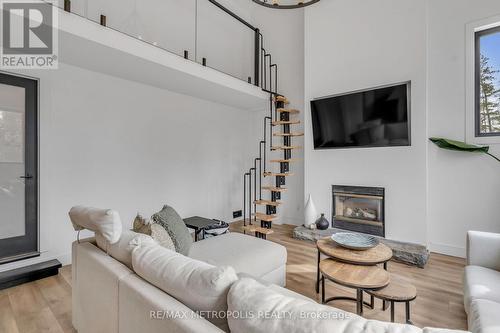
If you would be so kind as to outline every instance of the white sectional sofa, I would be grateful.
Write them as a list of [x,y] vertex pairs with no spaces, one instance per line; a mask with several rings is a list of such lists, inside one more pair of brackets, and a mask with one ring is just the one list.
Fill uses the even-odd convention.
[[468,318],[468,326],[471,331],[475,333],[500,333],[500,234],[474,231],[469,231],[467,235],[467,265],[464,276],[464,303]]
[[248,274],[273,284],[284,287],[286,283],[286,269],[287,253],[286,248],[278,244],[238,233],[229,233],[219,236],[209,238],[193,243],[189,253],[189,257],[217,266],[231,266],[239,273]]
[[[229,234],[194,243],[193,253],[199,258],[203,257],[208,261],[215,264],[218,257],[224,264],[232,264],[239,272],[239,278],[233,282],[227,294],[227,310],[234,316],[227,319],[230,330],[235,333],[266,332],[282,332],[377,333],[431,333],[452,331],[427,328],[423,330],[413,326],[368,320],[328,306],[319,305],[314,301],[265,280],[283,284],[282,267],[283,262],[276,259],[266,260],[271,256],[269,252],[286,259],[286,250],[279,245],[249,236],[238,234]],[[206,333],[224,332],[207,320],[202,318],[179,300],[142,278],[131,269],[129,260],[118,261],[98,247],[93,239],[73,243],[73,282],[73,324],[79,333],[156,333],[197,332]],[[291,313],[295,317],[269,318],[247,315],[251,313],[270,314],[274,311],[280,313]],[[266,269],[260,268],[253,257],[257,257]],[[243,254],[251,245],[253,251],[249,254]],[[177,298],[182,299],[182,290],[177,292]],[[259,250],[267,253],[266,257],[259,255]],[[230,248],[223,247],[225,242],[234,247]],[[310,314],[303,318],[299,313]],[[318,319],[318,315],[325,317],[328,319]],[[151,264],[157,269],[160,265]],[[257,278],[248,278],[251,274]],[[244,265],[246,259],[250,264]]]
[[428,328],[420,329],[414,326],[369,320],[328,306],[318,304],[313,300],[283,288],[285,284],[287,251],[283,246],[269,241],[236,233],[232,233],[192,243],[188,257],[176,252],[169,246],[162,246],[151,237],[130,231],[123,231],[117,211],[80,206],[71,209],[70,218],[76,230],[88,229],[95,231],[95,238],[74,242],[72,248],[72,292],[73,326],[80,333],[192,333],[230,332],[234,333],[271,332],[282,333],[309,332],[348,333],[449,333],[453,331]]

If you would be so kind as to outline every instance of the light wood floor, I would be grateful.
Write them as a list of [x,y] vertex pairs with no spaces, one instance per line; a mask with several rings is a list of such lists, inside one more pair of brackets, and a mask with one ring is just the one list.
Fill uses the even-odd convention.
[[70,266],[65,266],[60,271],[59,275],[36,281],[0,291],[0,333],[46,333],[76,332],[73,328],[71,322],[71,270]]
[[[59,275],[0,291],[0,333],[33,333],[48,332],[52,333],[75,332],[71,325],[71,266],[64,266]],[[414,324],[420,327],[428,326],[458,329],[466,329],[466,318],[463,306],[462,283],[462,276],[464,265],[464,259],[432,254],[429,262],[425,269],[421,269],[394,262],[389,262],[389,272],[407,277],[414,283],[418,291],[418,298],[413,302],[412,317]],[[293,225],[276,225],[272,227],[275,232],[267,238],[283,245],[288,249],[287,276],[287,288],[305,295],[319,301],[319,296],[315,292],[316,264],[317,252],[313,243],[292,239]],[[383,312],[381,308],[381,302],[377,301],[375,310],[365,309],[364,317],[389,321],[389,311]],[[353,295],[352,290],[337,286],[327,281],[327,297],[335,295]],[[351,312],[355,311],[354,303],[341,301],[330,304]],[[404,305],[396,306],[396,320],[402,323],[404,314]],[[240,225],[234,224],[230,227],[235,231],[240,231]]]

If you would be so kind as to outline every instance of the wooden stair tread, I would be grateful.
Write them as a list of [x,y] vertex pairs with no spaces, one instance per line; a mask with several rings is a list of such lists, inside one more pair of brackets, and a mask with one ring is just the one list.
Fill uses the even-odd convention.
[[265,186],[260,187],[264,190],[267,190],[275,192],[284,192],[288,189],[281,187]]
[[299,146],[273,146],[272,145],[271,150],[291,150],[300,149],[303,147]]
[[290,121],[273,121],[272,124],[273,126],[282,125],[291,125],[298,124],[302,123],[298,120],[292,120]]
[[261,205],[278,206],[283,203],[278,201],[262,200],[256,200],[255,199],[254,204]]
[[296,114],[300,113],[300,111],[296,109],[280,108],[279,109],[278,107],[277,112],[281,113],[285,113]]
[[247,225],[249,226],[244,226],[243,229],[248,232],[256,232],[267,235],[272,234],[274,231],[272,229],[264,228],[258,226],[252,225]]
[[269,215],[262,213],[257,212],[256,214],[252,214],[257,218],[255,219],[264,221],[268,222],[271,222],[279,217],[275,216],[277,215]]
[[289,176],[293,176],[293,173],[278,173],[268,172],[264,172],[263,175],[266,176],[281,176],[285,177]]
[[272,163],[290,163],[299,161],[300,160],[295,158],[293,159],[273,159],[269,161]]
[[285,104],[289,104],[289,102],[287,98],[283,96],[276,96],[275,98],[275,102],[284,102]]
[[288,136],[293,137],[304,136],[304,133],[298,132],[294,132],[290,133],[273,133],[273,136]]

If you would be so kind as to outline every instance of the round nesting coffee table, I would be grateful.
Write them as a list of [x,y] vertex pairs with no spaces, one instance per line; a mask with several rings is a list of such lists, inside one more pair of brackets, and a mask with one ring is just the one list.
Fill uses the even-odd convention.
[[381,289],[377,290],[364,290],[370,295],[383,300],[383,310],[386,311],[386,302],[390,302],[391,314],[391,322],[394,322],[395,303],[400,302],[405,303],[405,310],[406,318],[405,320],[407,324],[412,324],[410,317],[410,302],[416,299],[417,295],[417,290],[412,284],[405,280],[395,275],[391,275],[391,280],[389,284],[385,287]]
[[392,258],[393,254],[392,250],[387,246],[381,243],[371,249],[365,250],[353,250],[341,247],[333,242],[330,237],[325,237],[317,241],[316,245],[318,250],[317,265],[317,271],[316,292],[319,293],[320,271],[320,260],[321,254],[330,258],[332,258],[338,261],[355,265],[372,266],[380,264],[384,264],[384,269],[387,269],[387,262]]
[[[322,303],[324,304],[336,300],[347,300],[356,301],[356,306],[357,314],[361,315],[363,311],[363,303],[373,308],[373,303],[369,304],[363,302],[363,291],[370,291],[379,289],[388,285],[390,281],[390,275],[386,270],[374,265],[369,266],[355,265],[337,261],[333,259],[325,259],[320,262],[319,267],[322,276],[321,280],[322,288]],[[325,278],[340,285],[351,288],[356,289],[356,298],[343,296],[338,296],[325,299]]]

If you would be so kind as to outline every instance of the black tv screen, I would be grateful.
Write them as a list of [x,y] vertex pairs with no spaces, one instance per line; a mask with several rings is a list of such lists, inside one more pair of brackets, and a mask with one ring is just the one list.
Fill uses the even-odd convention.
[[407,146],[411,144],[409,108],[410,83],[396,85],[360,91],[318,99],[311,101],[312,123],[315,149],[362,147]]

